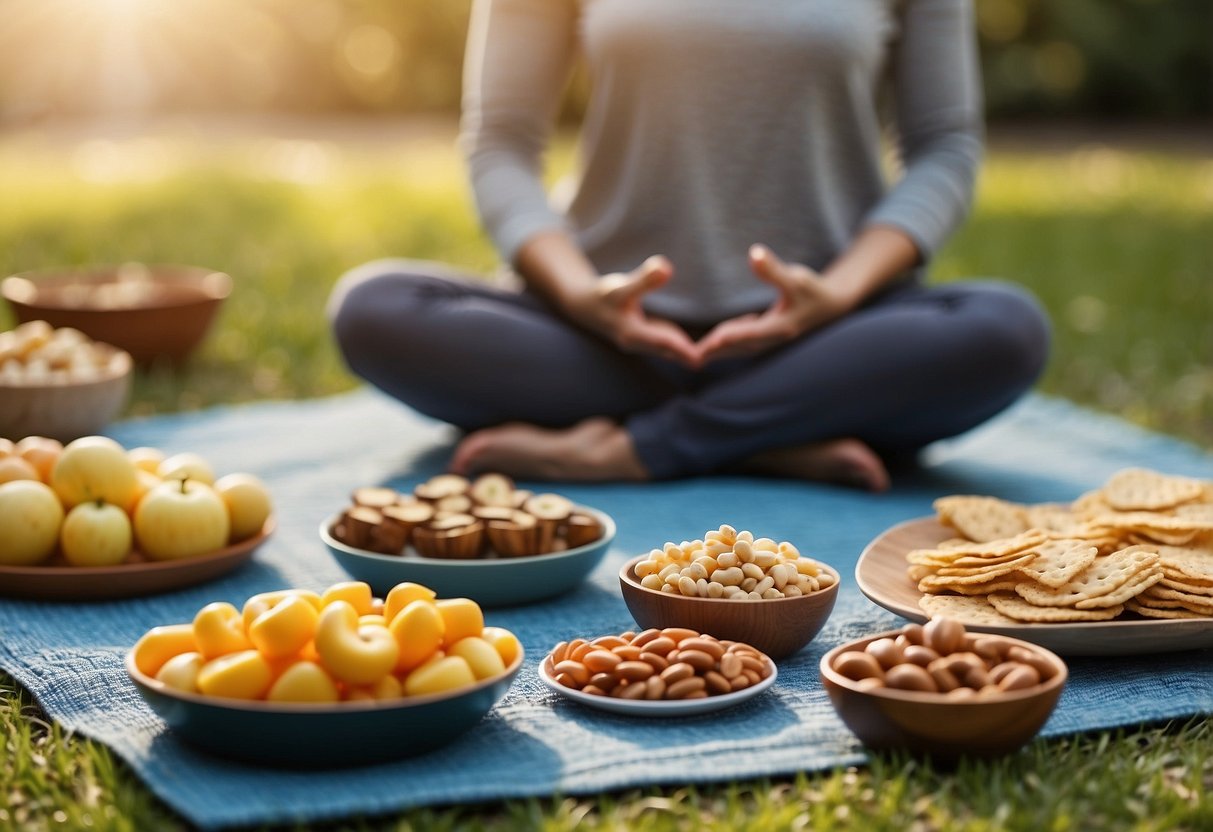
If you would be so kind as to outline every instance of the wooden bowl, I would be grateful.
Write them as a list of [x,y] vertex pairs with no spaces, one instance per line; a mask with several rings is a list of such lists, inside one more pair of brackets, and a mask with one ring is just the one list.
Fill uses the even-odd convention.
[[985,695],[967,701],[946,700],[943,694],[884,688],[866,690],[833,669],[833,661],[846,651],[863,651],[869,643],[881,638],[895,638],[902,631],[896,630],[843,644],[827,652],[820,661],[819,674],[839,718],[869,747],[875,749],[902,749],[943,762],[952,762],[964,756],[993,757],[1009,753],[1026,744],[1043,726],[1054,709],[1067,678],[1067,667],[1058,655],[1026,641],[982,633],[984,637],[1023,647],[1047,659],[1056,671],[1048,680],[1034,687]]
[[87,269],[43,270],[18,274],[3,280],[0,290],[19,322],[42,319],[56,327],[73,327],[95,339],[127,350],[140,365],[160,359],[181,363],[198,345],[207,332],[220,305],[231,292],[232,282],[228,275],[208,269],[188,266],[128,264]]
[[737,601],[725,599],[701,598],[661,592],[643,587],[635,577],[633,570],[636,564],[648,555],[642,555],[628,561],[620,570],[619,579],[624,600],[638,625],[643,628],[685,627],[723,639],[748,643],[774,659],[784,658],[802,649],[823,627],[835,604],[839,585],[839,574],[832,568],[817,561],[835,580],[831,586],[813,593],[792,598]]
[[93,381],[62,384],[0,384],[0,436],[16,441],[26,436],[37,435],[56,439],[65,443],[80,437],[99,433],[125,406],[130,386],[132,366],[131,356],[107,344],[96,343],[93,348],[100,352],[119,353],[121,358],[112,366],[108,364],[107,374]]

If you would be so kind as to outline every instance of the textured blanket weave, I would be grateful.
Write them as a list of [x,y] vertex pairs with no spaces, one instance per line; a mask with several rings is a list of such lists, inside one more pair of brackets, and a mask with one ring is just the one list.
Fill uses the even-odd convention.
[[[556,486],[562,493],[614,515],[619,527],[617,542],[590,580],[574,593],[550,603],[488,612],[488,621],[517,632],[529,656],[507,698],[473,731],[452,745],[417,760],[351,770],[305,773],[250,768],[197,753],[175,740],[142,701],[122,669],[122,654],[149,626],[186,621],[206,602],[225,599],[238,605],[254,592],[289,586],[319,588],[345,578],[316,535],[319,521],[345,504],[352,487],[386,481],[404,489],[441,469],[453,438],[450,429],[416,416],[393,402],[366,391],[326,400],[260,404],[124,423],[110,431],[122,443],[201,452],[222,472],[253,471],[270,485],[279,511],[279,530],[249,565],[216,582],[157,597],[98,604],[56,604],[0,600],[0,665],[31,691],[53,719],[114,748],[158,796],[200,827],[316,820],[434,805],[536,795],[588,793],[644,784],[734,780],[861,763],[864,751],[835,716],[817,679],[817,660],[833,644],[897,625],[898,619],[862,598],[853,580],[855,561],[866,542],[894,523],[929,513],[932,499],[948,493],[983,493],[1021,501],[1067,500],[1100,483],[1120,466],[1143,465],[1187,475],[1213,476],[1213,458],[1189,446],[1059,402],[1034,398],[964,439],[932,448],[926,467],[881,496],[791,482],[721,478],[644,485]],[[739,708],[705,717],[642,722],[587,710],[557,698],[538,682],[535,666],[547,648],[569,636],[623,631],[633,624],[619,594],[616,573],[623,559],[669,540],[693,539],[723,522],[797,544],[804,553],[833,564],[845,579],[837,606],[826,627],[810,646],[781,665],[775,688]],[[1139,657],[1071,661],[1072,679],[1044,733],[1051,735],[1213,712],[1213,650]]]

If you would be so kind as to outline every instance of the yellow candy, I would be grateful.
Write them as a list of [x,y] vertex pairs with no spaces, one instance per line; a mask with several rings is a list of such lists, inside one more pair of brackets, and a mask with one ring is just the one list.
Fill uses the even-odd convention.
[[500,655],[495,647],[487,641],[479,637],[469,637],[456,642],[450,649],[450,654],[465,659],[477,681],[501,675],[505,670],[505,665]]
[[176,625],[159,626],[150,630],[141,637],[135,646],[133,652],[134,663],[138,670],[146,675],[154,677],[168,660],[183,653],[197,651],[198,647],[195,638],[192,624],[180,624]]
[[298,661],[286,669],[273,684],[266,697],[268,701],[285,702],[308,702],[329,703],[339,701],[340,695],[336,683],[322,667],[311,661]]
[[522,651],[522,647],[516,636],[508,630],[498,627],[484,627],[480,637],[494,646],[506,667],[511,665]]
[[401,698],[404,694],[402,683],[395,676],[387,675],[370,687],[350,687],[346,693],[346,699],[350,701],[381,701]]
[[437,661],[429,663],[409,674],[405,680],[404,689],[407,696],[418,696],[454,690],[475,684],[475,677],[466,660],[459,656],[448,656]]
[[375,615],[384,616],[385,610],[385,601],[377,597],[372,598],[371,610],[370,614]]
[[263,698],[272,685],[273,671],[267,659],[254,649],[224,655],[210,661],[203,666],[197,675],[197,687],[204,695],[250,700]]
[[383,615],[375,614],[367,614],[359,617],[359,621],[360,625],[375,625],[383,627],[387,627],[387,621]]
[[249,598],[244,605],[242,615],[245,628],[249,629],[256,618],[277,604],[289,597],[300,597],[308,601],[318,613],[323,606],[320,595],[310,590],[296,589],[287,589],[260,593]]
[[399,653],[396,639],[388,629],[375,625],[359,626],[358,615],[354,606],[343,600],[332,600],[320,614],[315,637],[315,647],[327,669],[341,681],[354,685],[370,685],[377,682],[395,667]]
[[168,686],[182,691],[194,693],[198,691],[197,678],[206,661],[200,653],[191,651],[174,656],[165,663],[156,674],[155,678]]
[[267,658],[274,659],[296,656],[314,638],[319,614],[307,599],[297,596],[288,596],[258,616],[248,630],[248,636],[253,645]]
[[392,619],[389,628],[399,647],[396,669],[401,672],[408,672],[418,667],[431,658],[442,645],[445,626],[443,617],[435,604],[426,600],[417,600],[410,603]]
[[436,593],[427,587],[411,582],[403,582],[392,588],[385,599],[383,614],[389,623],[393,621],[396,615],[415,600],[433,601],[436,599]]
[[373,601],[372,591],[369,585],[363,582],[350,581],[338,583],[329,587],[322,595],[322,605],[326,607],[337,601],[344,601],[350,604],[359,616],[372,613]]
[[203,607],[196,615],[193,624],[194,635],[198,651],[208,660],[224,655],[250,649],[252,645],[245,632],[241,615],[229,602],[213,602]]
[[473,636],[480,637],[484,624],[482,611],[475,601],[465,598],[437,600],[436,604],[445,624],[443,642],[446,647],[464,638]]

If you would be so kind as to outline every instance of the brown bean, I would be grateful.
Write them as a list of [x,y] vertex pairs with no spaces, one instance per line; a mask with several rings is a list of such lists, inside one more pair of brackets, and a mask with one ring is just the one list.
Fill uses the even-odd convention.
[[727,648],[726,652],[735,653],[741,655],[747,655],[758,656],[759,652],[756,648],[744,643],[735,643]]
[[654,674],[654,668],[650,665],[640,661],[623,661],[614,670],[615,674],[620,678],[632,682],[643,680],[648,678]]
[[998,688],[1005,691],[1025,689],[1039,684],[1041,680],[1038,672],[1033,666],[1026,664],[1019,664],[998,682]]
[[877,659],[868,653],[854,650],[844,652],[835,658],[833,664],[833,669],[842,675],[852,680],[857,681],[864,678],[874,678],[883,679],[884,671]]
[[608,692],[594,685],[586,685],[582,690],[583,693],[596,696],[606,696]]
[[711,694],[716,695],[731,692],[731,686],[729,681],[726,677],[715,671],[709,671],[704,674],[704,679],[708,690]]
[[955,652],[962,647],[966,632],[963,625],[958,620],[947,618],[933,618],[923,627],[924,643],[934,649],[942,655],[948,655]]
[[706,691],[694,691],[682,697],[684,700],[689,699],[701,699],[709,697]]
[[597,673],[606,672],[612,670],[624,660],[621,657],[607,650],[596,649],[589,652],[582,660],[583,664],[593,673]]
[[1030,665],[1036,669],[1042,681],[1051,678],[1055,673],[1055,668],[1051,662],[1035,650],[1015,645],[1010,648],[1007,653],[1007,658]]
[[921,645],[926,644],[923,625],[918,624],[910,624],[903,627],[901,632],[911,644]]
[[870,677],[856,681],[856,687],[859,691],[864,692],[884,687],[883,680],[872,677]]
[[625,661],[633,661],[638,660],[642,652],[640,648],[632,645],[616,647],[610,650]]
[[886,670],[905,661],[902,649],[890,638],[880,638],[867,645],[865,652],[874,657],[880,664],[882,668]]
[[668,684],[672,684],[695,675],[695,670],[691,665],[684,663],[676,663],[672,664],[660,673],[661,678]]
[[970,667],[964,673],[962,680],[968,687],[975,689],[980,689],[991,683],[987,670],[983,667]]
[[941,664],[932,663],[927,670],[939,691],[948,692],[963,686],[960,681],[945,665]]
[[1004,654],[1004,643],[997,639],[986,637],[979,637],[974,639],[970,649],[987,662],[987,666],[993,666],[1002,662]]
[[678,644],[679,650],[695,650],[708,654],[715,661],[719,661],[724,653],[724,648],[717,642],[699,637],[684,640]]
[[915,646],[904,633],[896,635],[894,641],[903,651],[910,646]]
[[703,678],[694,675],[693,677],[685,678],[668,686],[666,692],[666,698],[674,700],[687,698],[690,693],[697,692],[702,692],[707,684]]
[[744,674],[740,674],[730,680],[730,686],[732,691],[736,691],[744,689],[752,685],[750,681]]
[[587,643],[585,639],[577,638],[568,642],[567,652],[565,656],[566,659],[571,658],[576,650]]
[[989,673],[989,681],[994,684],[999,684],[1010,672],[1023,665],[1014,661],[1005,661],[993,667]]
[[554,663],[558,663],[566,658],[568,649],[568,642],[562,641],[557,644],[551,651],[550,655]]
[[652,676],[644,682],[646,689],[645,698],[649,700],[659,700],[664,698],[667,688],[666,682],[659,676]]
[[740,675],[743,667],[739,656],[733,653],[725,653],[720,660],[720,671],[726,678],[733,679]]
[[654,628],[650,628],[639,633],[630,640],[630,644],[635,647],[639,648],[659,637],[662,635],[660,630]]
[[555,663],[551,655],[549,655],[544,659],[543,668],[549,676],[554,677],[555,675]]
[[591,643],[605,650],[609,650],[615,647],[627,645],[629,643],[624,637],[608,635],[594,639]]
[[567,658],[575,661],[584,663],[585,656],[597,649],[592,643],[586,642],[573,649],[571,649]]
[[675,642],[668,637],[663,635],[652,640],[643,645],[643,652],[650,653],[655,653],[664,656],[674,650],[676,646]]
[[561,674],[567,674],[576,680],[578,687],[588,683],[591,674],[585,665],[578,662],[566,659],[555,666],[555,670],[558,676]]
[[957,700],[961,701],[970,700],[977,696],[977,692],[970,688],[961,686],[946,692],[946,698],[953,700]]
[[645,651],[641,655],[638,660],[648,664],[654,668],[655,672],[660,672],[669,666],[669,661],[662,655]]
[[662,629],[662,634],[672,639],[676,644],[680,644],[682,640],[690,638],[697,638],[700,634],[696,631],[686,628],[681,628],[674,627]]
[[759,678],[765,678],[770,672],[766,661],[754,656],[742,655],[742,666],[747,670],[753,671],[759,674]]
[[987,668],[984,660],[974,653],[958,652],[944,657],[948,667],[958,678],[962,678],[971,671],[978,669],[983,671]]
[[613,690],[618,685],[620,680],[612,673],[605,672],[596,674],[590,678],[589,683],[605,691]]
[[647,692],[647,688],[645,684],[641,683],[633,683],[628,685],[623,689],[622,698],[632,700],[636,700],[644,698]]
[[751,684],[758,684],[764,677],[756,671],[749,669],[743,670],[743,675],[750,680]]
[[907,663],[890,668],[885,675],[885,685],[892,688],[915,691],[932,692],[938,691],[938,687],[928,671],[917,665]]
[[911,663],[926,667],[939,658],[939,654],[931,648],[924,645],[917,645],[911,644],[904,649],[904,658]]
[[678,656],[679,661],[690,665],[700,672],[715,669],[716,665],[716,661],[710,654],[697,650],[679,649]]
[[636,635],[636,631],[626,631],[623,633],[619,634],[618,638],[622,639],[626,642],[630,642]]
[[560,673],[555,676],[555,682],[572,689],[579,689],[580,685],[576,681],[570,674],[564,673]]

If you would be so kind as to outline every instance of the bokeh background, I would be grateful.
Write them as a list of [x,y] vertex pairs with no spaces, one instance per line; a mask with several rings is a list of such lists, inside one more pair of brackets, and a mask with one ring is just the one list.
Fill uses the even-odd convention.
[[[454,144],[464,35],[471,0],[0,0],[0,274],[54,266],[139,260],[196,264],[229,271],[238,285],[207,345],[183,372],[160,368],[140,373],[128,413],[145,414],[260,398],[322,395],[354,386],[328,338],[322,307],[338,274],[364,260],[387,255],[432,258],[487,272],[496,258],[476,225]],[[991,274],[1027,284],[1044,300],[1056,324],[1055,350],[1042,389],[1213,446],[1213,137],[1213,1],[1202,0],[974,0],[981,45],[991,148],[972,219],[935,261],[935,280]],[[575,164],[572,136],[588,89],[582,74],[570,86],[549,168],[553,179]]]

